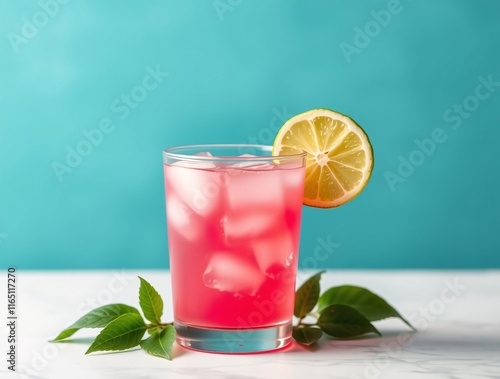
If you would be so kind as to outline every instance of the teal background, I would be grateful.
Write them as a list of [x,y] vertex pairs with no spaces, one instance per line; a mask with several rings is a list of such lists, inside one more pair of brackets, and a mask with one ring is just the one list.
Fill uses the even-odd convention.
[[[391,1],[292,1],[288,0],[152,1],[70,1],[55,8],[53,1],[0,0],[0,263],[28,269],[69,268],[147,268],[168,267],[161,150],[168,146],[197,143],[271,142],[271,130],[283,124],[276,114],[294,114],[323,106],[353,116],[369,134],[375,149],[375,168],[370,184],[357,199],[340,208],[329,210],[304,208],[301,247],[301,266],[309,268],[500,268],[500,208],[499,193],[500,87],[493,87],[487,99],[468,102],[478,108],[465,117],[444,113],[474,94],[480,77],[500,82],[500,2],[452,0],[400,1],[398,13],[377,30],[372,12],[387,9]],[[52,166],[54,162],[65,164],[67,146],[74,148],[86,138],[82,132],[97,128],[104,117],[110,119],[115,129],[59,181]],[[169,75],[127,114],[111,110],[112,103],[141,84],[148,67],[158,67]],[[446,136],[406,178],[399,174],[400,156],[407,160],[417,148],[414,141],[429,138],[441,128]],[[45,24],[14,49],[12,33],[22,36],[23,18]],[[358,50],[346,59],[341,43],[355,45],[356,30],[368,27],[373,37],[358,43]],[[314,257],[323,240],[336,246]],[[400,181],[389,185],[388,172],[400,176]],[[52,15],[43,17],[43,4],[49,4]]]

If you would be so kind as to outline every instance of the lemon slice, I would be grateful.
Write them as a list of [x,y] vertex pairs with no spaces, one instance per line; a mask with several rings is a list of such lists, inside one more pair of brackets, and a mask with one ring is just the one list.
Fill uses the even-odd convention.
[[309,206],[325,208],[336,207],[346,203],[358,195],[365,187],[371,175],[374,161],[372,148],[368,137],[360,126],[349,117],[328,109],[315,109],[310,111],[297,115],[288,120],[279,131],[274,142],[273,155],[283,155],[292,154],[294,149],[299,149],[307,151],[306,174],[304,194],[304,204]]

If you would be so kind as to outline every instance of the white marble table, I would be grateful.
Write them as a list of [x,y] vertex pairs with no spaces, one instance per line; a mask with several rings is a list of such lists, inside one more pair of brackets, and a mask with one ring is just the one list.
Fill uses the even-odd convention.
[[[77,333],[72,343],[53,344],[46,342],[90,309],[104,304],[120,302],[137,306],[138,275],[143,276],[159,290],[165,301],[165,320],[171,318],[170,278],[168,271],[76,271],[42,272],[17,270],[17,375],[7,370],[7,317],[6,292],[7,272],[0,280],[2,297],[0,349],[0,378],[83,378],[87,379],[136,378],[285,378],[361,378],[365,379],[390,378],[500,378],[500,271],[329,271],[322,279],[323,288],[340,284],[350,283],[367,287],[383,296],[419,328],[419,332],[412,335],[404,324],[396,320],[389,320],[376,323],[384,337],[346,341],[322,340],[317,348],[309,350],[295,344],[278,352],[246,355],[225,355],[201,353],[174,346],[174,359],[170,361],[150,356],[140,350],[121,353],[108,353],[84,356],[95,330]],[[299,279],[301,283],[310,273],[300,272]]]

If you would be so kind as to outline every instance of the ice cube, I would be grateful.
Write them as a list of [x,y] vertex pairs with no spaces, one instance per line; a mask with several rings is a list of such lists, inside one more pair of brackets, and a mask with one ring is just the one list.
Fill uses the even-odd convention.
[[245,256],[239,255],[235,252],[215,252],[211,258],[205,270],[203,277],[204,286],[225,292],[241,293],[254,296],[262,284],[265,279],[264,273],[259,270],[254,261]]
[[274,264],[282,267],[289,267],[295,264],[295,260],[297,257],[298,250],[294,241],[292,233],[284,230],[275,235],[264,238],[261,238],[252,243],[252,247],[255,258],[261,271],[265,272],[269,270]]
[[239,170],[229,171],[227,177],[227,197],[229,209],[234,210],[233,214],[253,208],[266,209],[268,213],[276,212],[280,212],[283,207],[284,201],[284,196],[283,185],[279,172],[272,170],[267,171]]
[[223,225],[227,242],[231,244],[240,239],[255,238],[269,233],[269,230],[282,222],[284,213],[284,197],[283,184],[275,171],[240,171],[234,174],[228,173],[227,182],[227,204],[225,217]]
[[168,194],[167,199],[167,220],[169,227],[174,229],[174,230],[185,238],[191,241],[197,239],[202,233],[200,221],[195,219],[199,217],[193,211],[176,196],[173,194]]
[[205,217],[214,213],[221,205],[223,192],[224,172],[202,169],[206,168],[210,169],[216,167],[210,162],[189,162],[177,162],[172,165],[165,165],[165,177],[167,182],[167,187],[172,189],[175,194],[188,206],[198,214]]
[[235,168],[249,170],[271,170],[275,169],[276,165],[272,163],[266,162],[261,162],[251,161],[247,162],[243,161],[241,162],[235,163],[230,165],[229,167],[231,168]]
[[261,209],[250,208],[246,210],[233,211],[229,211],[223,219],[221,223],[225,237],[227,243],[232,244],[236,243],[264,235],[269,233],[269,230],[276,224],[276,215]]
[[305,171],[302,169],[292,169],[282,173],[282,177],[285,184],[288,190],[291,190],[299,188],[297,187],[303,188],[304,184],[305,176]]
[[[260,162],[255,160],[243,160],[230,164],[229,167],[232,168],[238,168],[257,170],[271,170],[275,168],[275,164],[265,161]],[[249,154],[243,154],[238,157],[250,158],[254,158],[258,156]]]
[[213,155],[209,152],[201,152],[194,154],[197,156],[208,157],[212,157]]

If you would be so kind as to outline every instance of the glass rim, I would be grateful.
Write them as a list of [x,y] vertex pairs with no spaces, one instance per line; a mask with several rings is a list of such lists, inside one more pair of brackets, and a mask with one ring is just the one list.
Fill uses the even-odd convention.
[[163,156],[166,158],[170,158],[178,160],[201,161],[265,161],[274,160],[279,157],[279,160],[283,160],[304,159],[307,155],[307,151],[296,149],[297,153],[275,156],[277,155],[261,156],[244,156],[246,157],[238,156],[202,156],[189,154],[175,153],[179,150],[192,150],[199,149],[200,151],[217,148],[236,149],[241,148],[254,149],[258,149],[262,151],[267,151],[272,153],[273,146],[269,145],[255,144],[196,144],[194,145],[183,145],[171,147],[163,150]]

